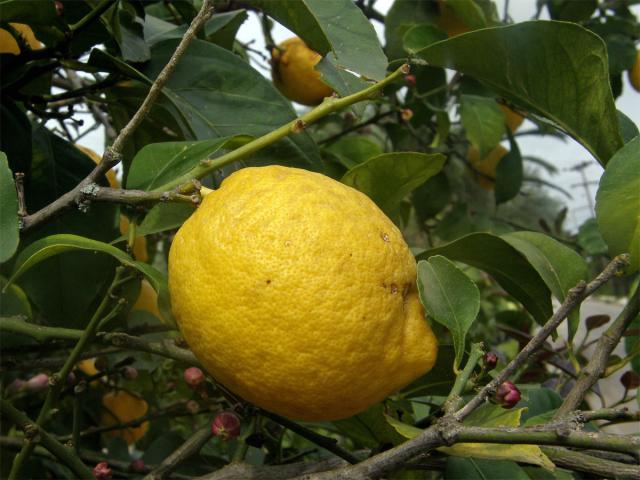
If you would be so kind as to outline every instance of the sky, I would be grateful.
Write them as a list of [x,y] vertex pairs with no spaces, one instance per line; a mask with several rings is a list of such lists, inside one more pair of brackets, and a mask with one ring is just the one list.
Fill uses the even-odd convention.
[[[565,196],[552,192],[551,195],[558,198],[561,203],[568,203],[569,209],[565,227],[574,232],[583,222],[594,215],[593,208],[598,181],[604,169],[593,159],[590,153],[579,144],[571,139],[564,141],[550,137],[528,136],[518,136],[517,139],[522,155],[537,156],[554,164],[560,172],[552,177],[545,172],[538,173],[542,178],[558,185],[570,192],[573,198],[569,200]],[[640,125],[640,93],[632,89],[625,74],[623,93],[616,101],[616,106],[636,123]],[[238,40],[244,43],[252,42],[251,48],[264,52],[264,42],[259,22],[255,14],[250,14],[249,18],[241,27],[238,34]],[[517,22],[529,20],[536,11],[536,0],[510,0],[509,5],[510,16]],[[83,138],[79,143],[101,153],[104,148],[104,136],[100,129]],[[294,35],[283,26],[276,24],[272,34],[275,42],[278,43]],[[375,5],[376,9],[383,13],[387,13],[394,0],[378,0]],[[384,38],[384,28],[380,22],[373,21],[373,24],[382,42]],[[583,170],[584,176],[572,168],[586,161],[589,165]],[[504,11],[505,0],[495,0],[501,17]],[[525,131],[535,126],[526,120],[518,131]],[[640,6],[634,6],[635,14],[640,16]],[[549,19],[545,9],[540,19]],[[269,75],[264,70],[262,74]],[[588,184],[585,189],[585,179]]]

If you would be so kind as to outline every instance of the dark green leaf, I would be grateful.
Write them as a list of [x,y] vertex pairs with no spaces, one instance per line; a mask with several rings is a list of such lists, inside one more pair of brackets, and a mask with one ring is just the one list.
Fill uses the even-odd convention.
[[309,47],[324,56],[331,51],[335,54],[337,65],[340,69],[352,71],[369,79],[380,80],[386,76],[387,60],[381,48],[375,31],[372,25],[359,8],[350,0],[315,1],[305,0],[254,0],[249,2],[257,6],[305,40]]
[[604,39],[606,44],[609,62],[609,73],[612,75],[620,74],[632,68],[636,60],[636,49],[633,40],[628,36],[617,34],[613,34],[605,37]]
[[495,197],[496,204],[504,203],[516,197],[520,191],[523,180],[523,163],[519,148],[512,135],[509,133],[510,147],[509,152],[501,158],[496,168]]
[[540,323],[545,322],[552,312],[549,290],[540,276],[523,255],[502,238],[488,233],[472,233],[445,245],[431,249],[416,256],[418,260],[427,259],[434,255],[442,255],[452,260],[459,261],[483,270],[492,275],[495,279],[505,290],[522,303],[532,316]]
[[[565,300],[569,290],[574,287],[581,281],[586,281],[588,276],[588,268],[583,258],[572,249],[541,233],[521,231],[500,236],[526,257],[529,262],[536,270],[554,296],[561,302]],[[573,338],[577,330],[579,319],[579,307],[571,314],[570,321],[569,337]]]
[[118,27],[114,33],[116,33],[115,38],[120,48],[123,60],[136,63],[147,61],[150,57],[150,52],[149,47],[144,39],[143,26],[141,20],[135,17],[131,12],[126,9],[119,10]]
[[248,17],[246,10],[235,10],[213,15],[211,19],[206,23],[204,29],[206,39],[226,49],[231,50],[238,30]]
[[597,7],[597,0],[582,0],[578,1],[570,0],[549,0],[546,4],[552,19],[573,22],[577,23],[589,19]]
[[447,34],[433,25],[428,23],[414,26],[408,29],[402,38],[404,50],[411,55],[431,44],[439,41],[447,39]]
[[24,291],[17,285],[13,284],[5,288],[7,284],[7,281],[4,277],[0,276],[0,316],[20,316],[28,318],[32,318],[32,310],[28,299]]
[[15,103],[8,98],[3,96],[0,102],[0,124],[2,127],[0,130],[0,149],[7,155],[10,168],[15,172],[21,172],[27,175],[30,171],[32,156],[31,123],[21,108]]
[[411,152],[399,152],[379,155],[349,170],[343,177],[341,181],[363,192],[373,199],[376,203],[385,213],[390,214],[394,212],[404,197],[442,169],[445,159],[442,154],[427,154]]
[[[357,77],[345,70],[338,67],[334,53],[329,53],[319,61],[314,68],[320,72],[323,81],[342,97],[344,97],[359,91],[369,86],[368,82],[359,77]],[[350,107],[353,112],[358,116],[362,116],[368,102],[358,102]]]
[[17,249],[20,240],[19,235],[18,200],[12,172],[9,167],[5,153],[0,151],[0,264],[11,258]]
[[623,139],[624,143],[627,143],[634,138],[640,134],[638,127],[628,116],[619,110],[617,112],[621,134]]
[[385,417],[385,410],[384,405],[379,403],[371,407],[362,413],[346,419],[332,422],[342,434],[353,440],[356,446],[363,448],[375,448],[380,445],[386,443],[395,444],[399,443],[402,439],[394,429],[389,424]]
[[35,266],[51,257],[70,251],[80,251],[101,252],[109,255],[123,264],[136,269],[145,275],[158,294],[158,307],[165,318],[170,319],[170,303],[167,282],[165,277],[153,267],[147,264],[136,261],[123,251],[111,245],[84,237],[66,234],[58,234],[49,236],[36,241],[20,252],[17,258],[12,275],[8,282],[8,286]]
[[449,202],[451,194],[451,188],[446,175],[442,172],[429,179],[422,185],[415,189],[412,194],[412,199],[416,213],[420,221],[423,222],[439,213]]
[[343,137],[330,145],[327,150],[337,157],[342,165],[348,169],[353,168],[371,158],[383,153],[382,149],[379,144],[367,137],[358,135],[359,136],[349,136]]
[[531,21],[508,26],[478,30],[427,46],[416,54],[431,64],[454,69],[473,76],[485,83],[499,94],[528,110],[549,119],[582,144],[604,165],[622,144],[610,87],[606,51],[603,41],[599,37],[577,25],[563,22]]
[[21,0],[2,0],[0,3],[0,22],[9,22],[26,23],[30,25],[50,25],[58,20],[54,2],[50,1],[39,2],[36,9],[32,2]]
[[406,398],[412,398],[426,396],[437,395],[446,396],[450,391],[455,381],[455,375],[451,367],[455,360],[455,350],[453,346],[449,344],[441,344],[438,348],[438,354],[435,365],[430,372],[416,380],[402,390],[401,394]]
[[485,158],[496,146],[500,141],[505,132],[505,122],[504,115],[493,98],[484,97],[473,95],[462,95],[461,100],[461,121],[467,136],[473,146],[477,148],[480,153],[480,158]]
[[204,160],[211,158],[221,149],[232,149],[252,139],[251,137],[239,136],[230,138],[226,137],[194,142],[171,142],[150,144],[140,150],[134,158],[130,167],[126,183],[127,188],[151,190],[157,188],[186,173]]
[[631,253],[631,263],[627,270],[627,274],[636,271],[640,266],[640,194],[640,174],[640,137],[636,137],[616,153],[609,163],[601,179],[596,198],[596,216],[599,229],[607,244],[611,255],[617,255],[623,253]]
[[456,356],[453,368],[457,370],[462,360],[465,350],[466,334],[477,316],[480,306],[480,293],[474,282],[450,261],[439,255],[429,257],[428,261],[418,261],[418,289],[421,302],[430,318],[447,327],[453,338]]
[[523,411],[521,419],[526,425],[530,425],[527,420],[542,414],[553,411],[561,405],[562,401],[562,397],[553,390],[536,385],[529,388],[520,387],[525,393],[527,398],[518,406],[527,407]]
[[422,0],[396,0],[391,7],[385,19],[385,29],[386,53],[391,60],[401,59],[407,56],[403,47],[403,36],[413,27],[422,24],[435,23],[438,13],[438,8],[436,2],[426,2]]

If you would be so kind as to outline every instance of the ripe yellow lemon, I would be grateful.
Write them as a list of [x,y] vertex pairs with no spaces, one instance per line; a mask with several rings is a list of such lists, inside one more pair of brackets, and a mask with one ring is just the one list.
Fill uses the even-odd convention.
[[510,108],[504,105],[499,105],[500,108],[505,116],[505,121],[509,129],[513,134],[517,130],[524,121],[524,117]]
[[143,279],[141,282],[139,295],[136,301],[132,307],[132,311],[146,311],[162,321],[163,318],[158,309],[157,304],[157,294],[147,279]]
[[329,96],[334,92],[331,88],[320,80],[320,73],[313,68],[322,59],[321,55],[307,47],[303,40],[298,37],[293,37],[279,44],[272,52],[272,75],[275,86],[288,98],[298,103],[311,106],[320,104],[324,98]]
[[467,156],[469,162],[473,168],[477,173],[476,178],[480,186],[486,190],[494,190],[495,188],[496,169],[500,161],[509,151],[501,145],[497,145],[490,153],[483,158],[481,158],[478,150],[473,146],[469,148]]
[[629,70],[628,74],[629,80],[631,84],[636,91],[640,92],[640,50],[637,53],[636,61],[633,66],[631,70]]
[[[148,405],[146,401],[123,390],[109,392],[103,396],[102,401],[103,410],[101,414],[100,426],[110,426],[131,421],[146,415],[148,411]],[[134,443],[143,436],[148,430],[149,425],[146,421],[139,426],[110,431],[104,434],[109,437],[120,437],[129,445]]]
[[470,31],[470,28],[465,24],[456,16],[455,12],[451,7],[447,6],[445,0],[438,0],[438,5],[440,13],[436,23],[439,28],[447,33],[449,37],[451,37],[465,33]]
[[[20,55],[20,46],[12,34],[8,30],[0,29],[0,54],[7,54]],[[41,42],[37,40],[32,30],[28,25],[19,23],[10,23],[9,25],[15,29],[26,43],[32,50],[37,50],[42,48]]]
[[[143,262],[147,262],[149,258],[147,248],[146,238],[143,236],[137,236],[132,249],[134,258],[139,261]],[[91,149],[88,148],[81,145],[75,144],[75,147],[88,156],[97,164],[101,161],[101,156]],[[120,188],[120,184],[114,170],[109,170],[105,176],[111,188]],[[120,219],[119,228],[121,235],[127,235],[129,228],[129,221],[127,217],[121,214]]]
[[173,311],[184,337],[203,366],[227,388],[260,407],[294,419],[316,421],[345,418],[359,413],[433,368],[437,353],[437,341],[425,319],[417,293],[415,260],[398,229],[368,197],[358,191],[318,173],[280,166],[244,168],[225,179],[220,188],[207,195],[196,212],[185,222],[176,235],[169,253],[169,285]]

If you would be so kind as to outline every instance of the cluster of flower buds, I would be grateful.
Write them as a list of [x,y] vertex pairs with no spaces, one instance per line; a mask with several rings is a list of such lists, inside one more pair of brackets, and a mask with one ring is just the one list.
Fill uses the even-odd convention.
[[498,356],[493,352],[488,352],[483,356],[484,365],[487,371],[493,370],[497,365],[498,361]]
[[98,480],[110,480],[112,477],[112,471],[107,462],[104,461],[99,463],[94,467],[93,472],[94,477]]

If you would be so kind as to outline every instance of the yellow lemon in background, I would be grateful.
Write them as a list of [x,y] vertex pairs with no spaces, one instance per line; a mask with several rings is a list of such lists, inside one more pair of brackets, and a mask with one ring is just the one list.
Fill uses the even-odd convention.
[[631,70],[628,71],[628,77],[631,84],[636,91],[640,92],[640,50],[637,53],[636,61],[633,66]]
[[163,318],[158,309],[157,304],[157,294],[147,279],[143,279],[141,282],[139,295],[135,303],[132,308],[132,311],[145,311],[153,315],[162,321]]
[[476,178],[480,186],[486,190],[494,190],[495,188],[496,169],[500,161],[509,151],[501,145],[497,145],[488,155],[483,158],[481,158],[478,150],[473,146],[469,148],[467,156],[469,162],[473,168],[477,173]]
[[[134,420],[147,414],[148,410],[148,405],[146,401],[130,393],[123,390],[109,392],[103,396],[102,401],[103,410],[101,414],[100,421],[100,426],[112,426],[117,424],[124,423]],[[109,437],[120,437],[129,445],[134,443],[144,436],[150,425],[146,421],[139,426],[107,432],[104,434]]]
[[226,178],[219,189],[207,195],[196,212],[185,222],[176,235],[169,253],[169,284],[173,311],[182,333],[200,362],[217,380],[237,394],[262,408],[295,419],[315,421],[345,418],[361,412],[430,370],[437,356],[437,341],[426,321],[416,287],[416,262],[399,230],[365,194],[323,175],[295,168],[270,166],[243,169]]
[[445,0],[438,0],[438,5],[440,14],[436,22],[436,26],[447,33],[449,37],[451,37],[465,33],[470,31],[471,29],[456,16],[455,12],[451,7],[447,6]]
[[331,88],[320,80],[320,73],[313,68],[322,59],[321,55],[307,47],[303,40],[298,37],[293,37],[279,44],[272,52],[272,75],[275,86],[289,99],[301,104],[312,106],[321,103],[324,98],[329,96],[334,92]]
[[504,105],[500,104],[499,106],[505,116],[505,122],[510,131],[513,133],[517,130],[524,121],[524,117],[510,108]]
[[[0,29],[0,54],[9,54],[18,55],[21,53],[19,44],[11,32],[5,29]],[[28,25],[19,23],[10,23],[9,25],[15,29],[26,43],[32,50],[37,50],[43,47],[40,41],[37,40],[32,30]]]

